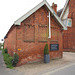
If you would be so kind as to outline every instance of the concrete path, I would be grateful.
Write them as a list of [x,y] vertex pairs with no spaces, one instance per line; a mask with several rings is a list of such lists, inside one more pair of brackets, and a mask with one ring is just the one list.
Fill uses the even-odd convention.
[[0,51],[0,75],[24,75],[24,73],[22,72],[20,72],[16,70],[6,68],[6,65],[5,65],[3,60],[2,51]]

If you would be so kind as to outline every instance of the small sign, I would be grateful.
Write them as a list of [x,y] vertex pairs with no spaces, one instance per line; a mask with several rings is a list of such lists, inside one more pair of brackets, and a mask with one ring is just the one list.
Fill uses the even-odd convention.
[[71,26],[72,24],[72,19],[68,19],[68,26]]
[[50,44],[50,51],[55,51],[59,50],[59,44]]
[[21,49],[18,49],[19,52]]

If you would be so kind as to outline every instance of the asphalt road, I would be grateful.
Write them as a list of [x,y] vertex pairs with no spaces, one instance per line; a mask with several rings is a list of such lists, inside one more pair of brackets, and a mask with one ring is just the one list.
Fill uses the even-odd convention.
[[23,75],[25,74],[16,70],[6,68],[6,67],[3,60],[2,51],[0,51],[0,75]]
[[49,71],[41,75],[75,75],[75,63],[72,64],[68,65],[55,70],[49,72]]

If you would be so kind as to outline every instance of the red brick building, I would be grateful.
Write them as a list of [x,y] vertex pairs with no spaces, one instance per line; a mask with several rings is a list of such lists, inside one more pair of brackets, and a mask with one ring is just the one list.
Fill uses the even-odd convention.
[[[4,48],[7,48],[8,49],[8,53],[12,56],[14,53],[15,51],[19,56],[19,61],[18,65],[22,65],[23,64],[32,62],[37,61],[43,60],[44,54],[44,49],[46,42],[49,45],[50,59],[62,58],[63,52],[63,47],[62,43],[63,45],[62,32],[65,28],[66,30],[66,25],[65,27],[59,18],[56,13],[57,13],[57,5],[53,3],[53,5],[51,8],[47,1],[43,0],[43,1],[30,11],[26,14],[20,18],[16,21],[15,22],[10,29],[7,34],[5,38],[4,44]],[[52,48],[56,47],[55,50],[50,47],[55,46]],[[57,48],[56,46],[58,46],[58,50]]]
[[60,16],[61,20],[65,23],[64,24],[67,28],[68,29],[64,31],[63,34],[63,47],[64,51],[75,51],[75,0],[67,0],[65,6],[63,7],[65,8],[61,10],[60,13],[61,14]]

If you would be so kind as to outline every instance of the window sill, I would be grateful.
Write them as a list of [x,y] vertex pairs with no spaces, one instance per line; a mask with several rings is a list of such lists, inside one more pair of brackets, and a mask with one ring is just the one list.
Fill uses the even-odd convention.
[[24,42],[36,42],[33,40],[24,40]]
[[47,42],[47,40],[40,40],[37,42]]
[[58,40],[52,40],[49,42],[58,42]]

